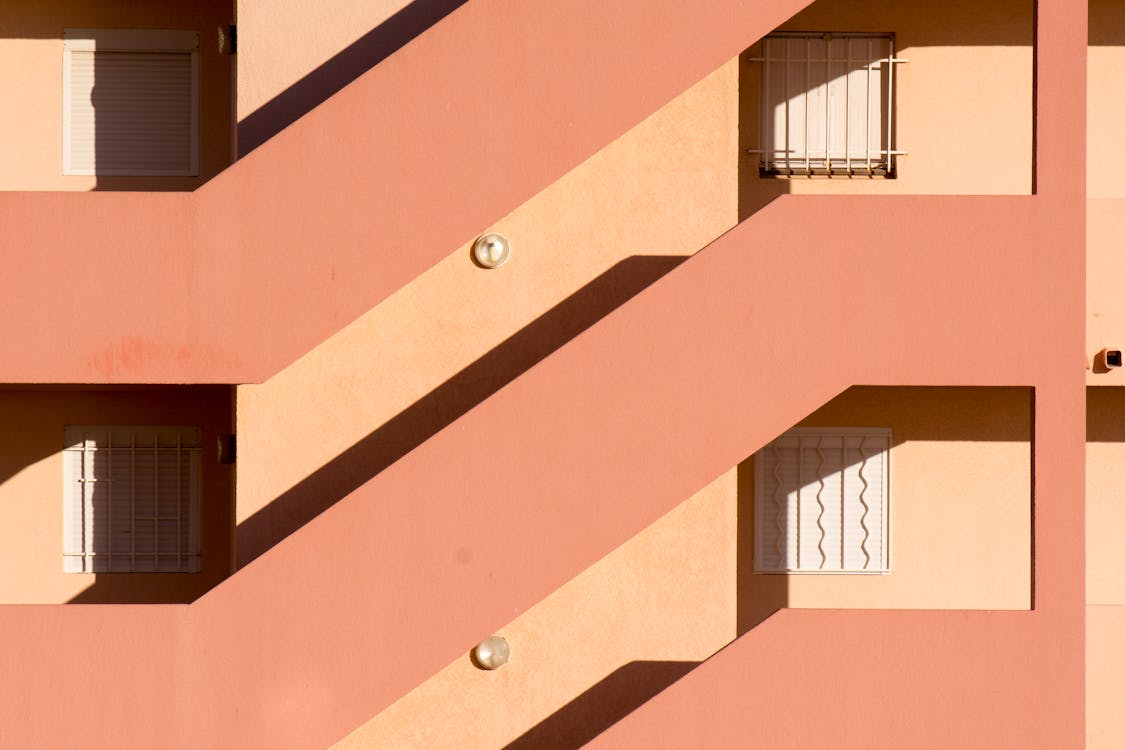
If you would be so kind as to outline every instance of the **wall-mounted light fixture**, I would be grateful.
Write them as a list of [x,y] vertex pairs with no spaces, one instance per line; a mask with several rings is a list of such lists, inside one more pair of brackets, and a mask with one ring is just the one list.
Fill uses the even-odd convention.
[[491,269],[500,267],[509,259],[511,250],[509,241],[502,235],[495,233],[487,233],[478,238],[473,244],[472,253],[474,262],[481,267]]
[[510,656],[510,647],[504,638],[493,635],[480,643],[471,651],[471,659],[478,668],[486,670],[494,670],[506,664]]

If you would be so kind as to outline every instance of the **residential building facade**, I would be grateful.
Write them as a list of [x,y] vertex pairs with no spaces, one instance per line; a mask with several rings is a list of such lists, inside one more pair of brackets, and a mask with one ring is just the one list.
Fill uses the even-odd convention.
[[[687,747],[1119,747],[1125,740],[1125,583],[1115,574],[1125,506],[1117,489],[1125,466],[1125,306],[1117,292],[1125,192],[1114,158],[1125,44],[1125,9],[1108,0],[902,2],[822,0],[356,2],[15,0],[0,18],[0,74],[12,107],[0,123],[0,222],[3,245],[0,387],[1,634],[0,746],[456,748]],[[507,252],[495,268],[473,246],[489,233]],[[498,669],[473,649],[492,635],[504,640]]]

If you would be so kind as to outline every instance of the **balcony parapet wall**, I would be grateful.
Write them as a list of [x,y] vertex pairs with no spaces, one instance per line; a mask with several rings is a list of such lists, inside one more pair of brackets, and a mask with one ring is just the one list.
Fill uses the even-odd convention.
[[4,265],[0,289],[10,314],[0,319],[0,341],[4,342],[0,382],[260,382],[348,323],[735,55],[806,5],[804,0],[715,1],[698,8],[671,0],[568,3],[565,12],[549,4],[501,0],[476,0],[465,5],[244,159],[191,195],[1,193],[0,204]]
[[[5,726],[13,743],[60,744],[75,724],[48,721],[28,682],[45,687],[76,679],[84,684],[145,669],[151,658],[168,665],[180,695],[161,746],[231,744],[322,746],[341,736],[457,657],[480,638],[533,604],[850,384],[1038,385],[1046,362],[1081,353],[1081,305],[1052,307],[1039,304],[1046,297],[1081,297],[1081,271],[1051,243],[1050,217],[1035,198],[846,198],[782,197],[679,267],[293,535],[169,621],[161,608],[125,607],[113,611],[125,630],[168,633],[143,654],[121,638],[92,634],[71,608],[5,607],[5,646],[0,657],[12,678],[0,686],[0,700],[27,723]],[[131,693],[129,702],[112,690],[83,695],[87,735],[118,743],[136,740],[128,719],[163,697]],[[1037,564],[1070,564],[1065,545],[1039,543]],[[1054,596],[1058,587],[1045,577],[1037,590]],[[1033,631],[1023,624],[1005,635],[1018,639]],[[482,460],[479,445],[488,445],[495,460]]]

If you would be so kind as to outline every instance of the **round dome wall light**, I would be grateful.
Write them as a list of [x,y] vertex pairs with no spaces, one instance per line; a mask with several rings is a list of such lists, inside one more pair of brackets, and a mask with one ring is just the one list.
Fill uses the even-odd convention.
[[473,648],[471,655],[472,661],[478,668],[491,671],[500,668],[508,662],[510,655],[510,647],[504,638],[495,635],[486,639]]
[[495,233],[487,233],[478,238],[474,243],[472,249],[472,254],[474,262],[481,267],[489,269],[498,268],[508,261],[511,250],[509,241],[502,235]]

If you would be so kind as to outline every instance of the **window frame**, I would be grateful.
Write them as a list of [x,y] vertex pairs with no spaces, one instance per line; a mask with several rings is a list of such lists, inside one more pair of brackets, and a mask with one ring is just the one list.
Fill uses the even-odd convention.
[[[756,155],[759,176],[788,178],[837,177],[860,177],[893,179],[897,177],[897,157],[906,153],[895,148],[895,65],[909,61],[895,55],[895,33],[888,32],[775,31],[763,37],[756,45],[761,53],[747,57],[747,61],[759,65],[758,98],[757,148],[748,148],[748,152]],[[874,152],[870,151],[870,135],[864,150],[864,158],[850,156],[850,137],[846,124],[843,136],[845,144],[843,158],[833,156],[831,141],[834,133],[830,115],[826,114],[823,119],[826,142],[824,158],[814,158],[808,144],[809,120],[804,121],[805,143],[802,156],[781,160],[773,157],[779,153],[775,135],[770,137],[770,149],[766,149],[767,131],[772,132],[772,127],[767,124],[772,113],[767,111],[766,96],[771,62],[784,64],[788,92],[790,59],[776,60],[769,57],[769,41],[786,40],[787,51],[790,41],[795,39],[832,41],[842,39],[851,40],[876,40],[887,44],[887,55],[870,60],[868,67],[877,63],[886,70],[880,73],[880,130],[885,131],[886,145]],[[849,56],[836,59],[826,47],[826,58],[815,62],[825,64],[826,69],[834,62],[847,63],[856,58]],[[793,62],[804,63],[806,86],[813,61],[808,52],[806,43],[806,55]],[[845,83],[845,117],[850,123],[851,113],[848,103],[850,92]],[[804,97],[806,118],[809,111],[807,103],[812,88],[808,88],[799,95]],[[827,74],[823,84],[827,96],[832,79]],[[872,109],[869,87],[864,95],[868,110]],[[832,111],[826,95],[826,110]],[[844,74],[849,81],[852,70]],[[835,167],[833,162],[844,162]]]
[[[142,29],[65,28],[63,35],[63,123],[62,128],[63,146],[63,176],[166,176],[195,177],[199,175],[199,34],[192,30]],[[75,167],[72,163],[72,52],[99,52],[188,53],[190,57],[190,151],[189,166],[185,169],[155,169],[93,168]]]
[[[154,425],[69,425],[64,425],[63,446],[63,543],[63,573],[128,574],[194,574],[202,571],[201,497],[203,480],[202,457],[202,431],[199,427]],[[189,462],[185,469],[188,486],[187,498],[182,500],[177,495],[176,528],[176,568],[160,568],[160,559],[173,553],[161,550],[159,531],[161,520],[156,486],[160,460],[154,461],[152,509],[152,519],[138,518],[137,496],[134,481],[130,482],[130,540],[129,568],[114,567],[114,553],[112,489],[104,501],[108,519],[105,550],[99,553],[98,540],[93,538],[96,519],[86,523],[87,516],[94,517],[93,496],[85,488],[88,455],[106,449],[111,463],[114,450],[129,450],[131,473],[138,453],[177,451],[177,468],[185,453]],[[135,552],[138,520],[152,522],[153,541],[151,553]],[[152,558],[152,568],[138,569],[137,556]],[[109,445],[105,448],[88,445],[98,438],[109,438]],[[74,453],[80,454],[81,467],[76,469],[73,458]],[[80,549],[72,549],[73,540],[80,540]],[[124,435],[128,435],[130,447],[122,445]],[[186,536],[180,524],[186,514]],[[181,512],[180,502],[187,502],[186,513]],[[185,535],[187,539],[187,550],[181,542]],[[93,476],[95,483],[106,479]],[[104,564],[97,560],[104,556]]]
[[[755,453],[754,462],[754,574],[772,575],[888,575],[892,572],[891,493],[891,457],[893,445],[892,429],[885,427],[854,427],[811,426],[793,428],[783,433]],[[877,567],[864,569],[842,568],[816,569],[801,566],[799,556],[794,567],[785,567],[786,557],[780,557],[779,565],[767,566],[764,556],[765,544],[764,538],[766,497],[766,477],[765,454],[780,441],[789,437],[797,437],[800,451],[802,438],[815,437],[880,439],[885,447],[871,455],[881,455],[880,478],[880,548],[881,564]],[[841,461],[841,474],[848,466],[845,454]],[[802,533],[798,523],[797,534]],[[841,546],[846,543],[842,535]],[[822,529],[821,542],[825,538]],[[793,501],[787,497],[787,504]]]

